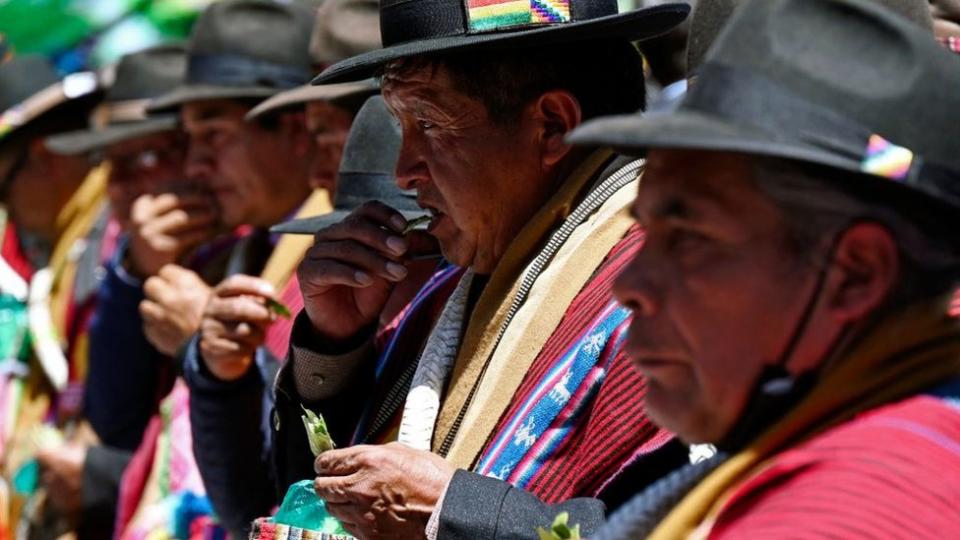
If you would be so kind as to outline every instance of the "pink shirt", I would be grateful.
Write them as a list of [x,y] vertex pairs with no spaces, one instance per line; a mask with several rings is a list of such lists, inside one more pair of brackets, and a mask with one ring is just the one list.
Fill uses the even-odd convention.
[[928,396],[918,396],[870,411],[776,457],[768,468],[741,486],[721,513],[709,538],[960,538],[960,402]]

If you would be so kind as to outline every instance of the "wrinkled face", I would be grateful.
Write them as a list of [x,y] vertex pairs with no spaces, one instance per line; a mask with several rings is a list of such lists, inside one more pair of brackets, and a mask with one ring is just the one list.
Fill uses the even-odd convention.
[[[255,122],[245,122],[244,116],[250,108],[232,100],[208,100],[185,104],[180,111],[183,127],[189,137],[186,171],[189,178],[198,181],[213,193],[220,207],[223,224],[230,227],[246,224],[268,226],[280,221],[289,208],[289,195],[281,186],[286,180],[290,160],[297,159],[282,130],[275,131],[264,129]],[[301,194],[297,192],[296,197],[302,201]]]
[[473,267],[480,274],[491,272],[509,243],[547,198],[551,188],[542,169],[538,140],[525,111],[514,125],[501,125],[491,120],[483,103],[464,94],[455,87],[445,68],[432,66],[424,66],[385,76],[382,85],[385,102],[401,124],[403,141],[396,171],[398,183],[402,189],[417,189],[419,205],[430,210],[433,215],[428,231],[438,239],[445,257],[454,264]]
[[627,354],[648,381],[646,408],[655,421],[690,442],[715,442],[723,437],[741,414],[750,393],[764,366],[778,360],[807,300],[816,272],[785,254],[786,231],[782,213],[752,185],[753,168],[747,156],[706,152],[651,150],[633,211],[646,230],[646,239],[640,252],[617,280],[615,296],[635,313],[627,343]]
[[348,111],[324,101],[314,101],[306,104],[306,128],[313,142],[312,156],[310,168],[310,185],[314,188],[323,188],[328,190],[332,198],[335,193],[338,170],[344,146],[353,120],[352,116]]
[[930,7],[931,13],[934,19],[934,29],[936,37],[940,38],[953,37],[960,37],[960,0],[930,0]]
[[184,178],[185,140],[179,132],[166,132],[124,141],[112,146],[106,150],[103,157],[111,163],[107,192],[114,217],[125,229],[129,223],[131,207],[136,198],[144,194],[155,194],[167,191],[179,191],[190,187]]

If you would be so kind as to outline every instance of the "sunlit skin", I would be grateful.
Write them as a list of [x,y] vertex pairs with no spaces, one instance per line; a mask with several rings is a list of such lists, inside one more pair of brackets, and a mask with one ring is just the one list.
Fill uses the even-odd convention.
[[310,163],[310,185],[314,188],[324,188],[332,195],[336,192],[337,174],[343,150],[353,119],[349,111],[336,106],[324,101],[307,102],[305,109],[306,129],[313,142],[314,146]]
[[53,153],[47,149],[42,139],[36,139],[30,142],[26,161],[8,188],[5,203],[12,220],[21,230],[34,235],[50,243],[56,241],[56,219],[62,209],[85,178],[90,168],[87,156],[66,156]]
[[110,176],[108,180],[107,192],[113,216],[125,230],[130,222],[130,212],[134,201],[142,194],[156,194],[166,191],[187,189],[183,168],[184,164],[185,142],[181,133],[171,131],[123,141],[112,146],[106,150],[104,157],[111,163]]
[[417,189],[419,205],[436,210],[436,216],[427,230],[439,240],[444,256],[454,264],[473,267],[480,274],[491,272],[511,241],[554,190],[558,181],[555,166],[569,148],[558,149],[550,140],[541,115],[534,110],[540,102],[530,104],[516,125],[504,126],[492,121],[483,103],[460,92],[454,85],[444,68],[425,66],[407,73],[387,75],[382,84],[384,99],[402,127],[403,143],[396,170],[398,185],[404,189]]
[[934,19],[934,30],[936,37],[941,38],[951,37],[960,38],[960,0],[930,0],[930,7],[931,13]]
[[[742,155],[705,152],[651,150],[632,212],[647,231],[645,244],[614,285],[617,298],[635,313],[625,350],[648,383],[646,410],[656,422],[689,442],[715,442],[723,438],[741,414],[764,366],[778,362],[815,288],[819,267],[787,253],[784,214],[754,186],[751,159]],[[813,313],[801,340],[785,365],[795,374],[817,367],[841,329],[859,319],[881,302],[896,274],[896,248],[888,232],[880,226],[867,223],[850,227],[838,242]]]
[[[419,204],[435,212],[428,230],[439,242],[445,257],[455,264],[471,267],[479,274],[490,274],[514,237],[549,198],[576,161],[564,139],[581,121],[580,105],[568,91],[551,90],[527,102],[513,126],[493,123],[483,102],[460,93],[443,68],[422,67],[402,76],[389,72],[382,83],[384,99],[402,126],[403,141],[396,170],[399,187],[417,190]],[[378,320],[388,304],[396,283],[406,280],[409,271],[401,264],[409,251],[414,252],[417,233],[403,234],[407,221],[394,210],[379,203],[365,203],[342,222],[320,230],[297,271],[306,312],[318,337],[328,343],[353,337]],[[455,469],[435,454],[395,444],[355,447],[323,453],[315,464],[318,476],[313,487],[328,504],[328,510],[359,538],[420,538],[438,500]]]
[[189,147],[185,170],[189,178],[201,182],[215,195],[220,207],[223,224],[230,227],[246,224],[261,226],[270,226],[287,218],[299,207],[309,194],[308,176],[310,143],[304,127],[302,114],[283,114],[276,130],[266,130],[254,122],[245,122],[244,116],[250,108],[238,102],[224,99],[186,103],[180,111],[184,129],[189,136]]

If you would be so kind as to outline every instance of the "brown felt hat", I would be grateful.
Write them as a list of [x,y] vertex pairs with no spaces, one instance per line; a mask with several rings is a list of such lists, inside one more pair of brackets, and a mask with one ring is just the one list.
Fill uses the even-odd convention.
[[[310,43],[310,54],[315,66],[325,66],[352,56],[380,48],[379,19],[379,3],[375,0],[326,0],[318,10]],[[301,106],[310,101],[328,101],[352,110],[358,109],[365,99],[379,91],[379,86],[371,79],[358,82],[317,86],[306,85],[277,94],[255,107],[247,116],[248,120],[290,108]]]

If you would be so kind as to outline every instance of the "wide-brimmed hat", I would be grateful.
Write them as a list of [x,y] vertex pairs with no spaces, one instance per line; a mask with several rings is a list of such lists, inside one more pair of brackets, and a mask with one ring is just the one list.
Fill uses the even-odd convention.
[[466,52],[478,49],[514,49],[533,46],[543,47],[547,55],[551,45],[601,39],[641,40],[665,33],[683,21],[690,9],[687,4],[671,4],[619,13],[617,0],[382,0],[380,4],[380,31],[384,48],[359,55],[337,63],[325,70],[314,81],[315,85],[366,78],[391,61],[409,57]]
[[[709,50],[724,27],[738,8],[747,3],[747,0],[710,0],[696,3],[689,18],[690,29],[686,54],[688,77],[692,76],[703,62]],[[931,32],[933,31],[933,20],[928,0],[872,0],[875,2],[903,16]]]
[[186,64],[185,48],[181,45],[164,45],[123,56],[116,67],[113,81],[102,102],[92,113],[90,129],[60,134],[48,138],[46,144],[53,152],[69,155],[85,153],[102,148],[130,139],[172,130],[177,127],[177,117],[173,114],[147,116],[147,107],[152,99],[174,88],[183,80]]
[[675,112],[661,115],[625,115],[591,120],[573,132],[570,142],[611,147],[628,154],[642,155],[650,148],[691,149],[738,152],[808,162],[855,173],[849,176],[861,187],[886,190],[912,209],[942,208],[955,213],[960,206],[960,82],[960,63],[916,24],[867,0],[753,0],[738,11],[709,53],[684,101]]
[[321,229],[342,220],[350,213],[364,203],[373,200],[382,202],[401,212],[408,219],[424,215],[425,211],[417,206],[415,190],[401,190],[396,183],[394,172],[401,145],[401,133],[398,123],[387,109],[381,96],[372,96],[362,107],[358,113],[345,144],[338,175],[338,181],[333,211],[323,215],[293,220],[276,225],[270,229],[274,232],[296,234],[314,234]]
[[210,5],[201,15],[195,24],[187,47],[188,57],[185,81],[175,89],[157,98],[149,108],[152,113],[176,108],[187,102],[211,99],[234,98],[266,98],[279,92],[305,84],[313,71],[308,48],[314,15],[304,6],[267,0],[224,0]]
[[[379,28],[379,4],[377,0],[326,0],[318,10],[310,43],[310,54],[315,66],[325,66],[344,59],[376,49],[381,47]],[[318,86],[309,84],[277,94],[255,107],[247,116],[248,120],[314,101],[325,101],[356,111],[367,98],[380,90],[373,78],[364,81]]]
[[23,128],[45,116],[70,108],[76,108],[76,114],[86,113],[102,95],[96,75],[91,72],[83,72],[69,75],[61,79],[51,63],[45,57],[29,55],[14,58],[0,65],[0,144]]

